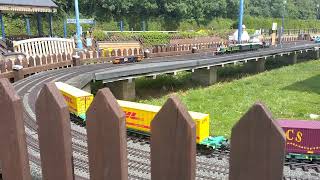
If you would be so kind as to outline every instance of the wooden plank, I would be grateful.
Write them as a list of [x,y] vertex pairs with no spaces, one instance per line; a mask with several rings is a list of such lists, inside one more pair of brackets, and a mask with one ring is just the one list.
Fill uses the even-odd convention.
[[26,138],[24,127],[23,110],[22,101],[15,91],[11,83],[6,79],[0,79],[0,113],[2,118],[0,118],[0,157],[2,172],[2,178],[5,180],[31,180],[29,163],[27,151]]
[[54,83],[49,83],[44,85],[42,89],[36,102],[36,111],[37,123],[39,127],[38,130],[40,152],[42,171],[43,179],[50,180],[70,180],[74,179],[73,174],[73,169],[71,139],[71,129],[69,111],[64,99],[62,95],[57,88]]
[[93,58],[98,58],[98,52],[97,51],[93,51]]
[[5,73],[6,72],[6,68],[5,63],[4,61],[0,61],[0,71],[1,73]]
[[128,180],[128,170],[126,136],[126,132],[125,113],[121,109],[116,100],[109,89],[105,88],[98,91],[98,92],[87,112],[87,119],[91,119],[87,123],[88,149],[89,159],[90,179],[95,180]]
[[62,61],[66,61],[67,59],[67,57],[66,52],[63,52],[62,55]]
[[83,52],[79,52],[78,54],[81,60],[84,59],[84,53]]
[[10,79],[14,78],[14,76],[13,71],[9,72],[5,72],[0,74],[0,78],[6,78]]
[[8,71],[12,71],[13,66],[13,62],[10,60],[9,59],[6,63],[6,70]]
[[47,58],[47,64],[52,64],[53,62],[52,63],[52,58],[50,54],[48,54],[46,58]]
[[257,103],[248,111],[232,129],[231,142],[230,167],[229,180],[278,180],[282,179],[283,173],[283,165],[285,158],[285,135],[283,131],[273,119],[270,112],[263,104]]
[[15,65],[21,65],[20,59],[18,58],[16,58],[14,62]]
[[41,59],[42,65],[46,65],[47,64],[47,60],[45,55],[42,55]]
[[52,69],[59,68],[72,65],[72,61],[63,61],[65,62],[61,62],[49,64],[42,66],[31,67],[25,68],[23,72],[25,73],[25,75],[31,74],[44,71]]
[[58,62],[62,62],[62,57],[60,53],[58,53],[57,56],[57,60]]
[[41,64],[41,60],[39,56],[37,54],[35,58],[36,66],[40,66]]
[[151,180],[175,180],[179,179],[188,180],[195,180],[196,160],[196,126],[194,122],[186,109],[177,97],[170,97],[155,117],[151,124]]
[[72,59],[70,54],[67,54],[67,59],[65,60],[71,60]]
[[35,61],[33,57],[31,55],[29,58],[29,67],[34,67],[35,65]]
[[52,61],[53,63],[57,63],[57,58],[56,54],[53,54],[52,57]]

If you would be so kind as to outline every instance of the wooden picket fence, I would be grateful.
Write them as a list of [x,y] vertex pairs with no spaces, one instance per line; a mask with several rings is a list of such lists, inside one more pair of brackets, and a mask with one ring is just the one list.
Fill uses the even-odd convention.
[[[21,79],[28,76],[39,72],[62,68],[67,68],[75,66],[90,64],[107,63],[111,61],[116,57],[120,56],[143,55],[145,51],[141,48],[130,48],[128,49],[114,49],[110,52],[106,49],[102,49],[98,51],[90,51],[75,53],[64,52],[55,54],[46,54],[31,56],[28,58],[20,58],[14,59],[0,60],[0,77],[9,79],[13,82]],[[212,51],[212,44],[205,44],[207,45],[199,44],[191,44],[193,45],[165,46],[156,46],[150,49],[150,53],[148,57],[157,57],[192,54],[192,47],[196,47],[199,49],[198,52],[208,50]],[[23,66],[23,69],[16,71],[12,70],[14,65],[19,65]],[[79,57],[79,59],[73,60],[73,56],[77,54]]]
[[[248,111],[232,129],[230,163],[229,180],[269,180],[282,179],[285,153],[285,136],[283,131],[272,118],[270,113],[262,103],[257,103]],[[151,180],[196,180],[196,127],[186,108],[177,97],[170,97],[151,123]],[[90,179],[97,180],[107,179],[116,180],[128,180],[128,168],[126,134],[125,114],[121,109],[111,92],[107,89],[101,89],[97,94],[87,113],[87,130]],[[74,179],[72,154],[70,120],[68,108],[61,94],[53,83],[44,84],[35,105],[37,122],[42,172],[43,179],[50,180],[70,180]],[[4,180],[31,180],[27,152],[26,136],[24,132],[23,110],[22,101],[9,81],[3,78],[0,82],[0,146],[0,159],[2,167],[2,176]]]

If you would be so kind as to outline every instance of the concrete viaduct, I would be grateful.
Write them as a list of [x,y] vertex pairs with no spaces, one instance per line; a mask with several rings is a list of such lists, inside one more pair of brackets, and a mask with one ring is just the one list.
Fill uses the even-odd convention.
[[270,59],[275,59],[281,61],[285,61],[289,64],[296,64],[299,58],[319,59],[319,50],[320,44],[299,44],[297,45],[288,45],[281,47],[276,47],[241,53],[215,56],[211,54],[209,55],[197,55],[173,57],[158,58],[154,58],[149,62],[142,63],[128,64],[111,68],[94,71],[73,78],[67,81],[67,83],[87,91],[91,91],[90,87],[91,81],[103,83],[105,86],[109,87],[116,97],[120,99],[133,100],[135,97],[135,79],[139,77],[151,77],[155,79],[158,75],[165,74],[175,74],[180,71],[192,71],[192,79],[203,85],[211,85],[217,82],[217,69],[228,64],[246,63],[245,64],[247,72],[256,73],[263,72],[265,69],[265,62]]

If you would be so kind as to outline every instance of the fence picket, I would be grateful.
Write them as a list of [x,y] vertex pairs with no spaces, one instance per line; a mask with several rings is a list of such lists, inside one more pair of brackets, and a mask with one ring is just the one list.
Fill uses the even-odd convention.
[[39,56],[37,54],[35,57],[36,66],[40,66],[41,64],[41,60]]
[[36,102],[36,113],[38,128],[39,141],[40,153],[42,169],[43,179],[50,180],[70,180],[74,179],[73,174],[73,169],[71,140],[70,117],[68,108],[63,97],[57,88],[54,83],[47,83],[42,89]]
[[151,176],[152,180],[175,180],[179,179],[188,180],[195,180],[196,156],[196,126],[188,112],[177,97],[170,97],[155,117],[151,124]]
[[98,92],[95,98],[87,112],[87,118],[91,120],[87,122],[88,150],[89,158],[90,179],[95,180],[111,179],[124,180],[128,179],[127,149],[126,140],[126,134],[125,115],[118,104],[115,98],[109,89],[105,88],[98,91]]
[[2,73],[6,72],[6,68],[5,63],[4,61],[0,61],[0,72]]
[[283,166],[285,155],[285,136],[283,131],[272,118],[270,113],[264,105],[257,103],[248,111],[232,129],[231,142],[230,167],[229,180],[271,180],[282,179],[283,173]]
[[26,136],[24,131],[23,110],[22,102],[19,96],[18,96],[10,82],[6,79],[2,78],[0,81],[0,98],[1,96],[0,104],[0,112],[1,116],[0,121],[0,157],[2,172],[2,178],[5,180],[31,180],[29,162],[27,153]]

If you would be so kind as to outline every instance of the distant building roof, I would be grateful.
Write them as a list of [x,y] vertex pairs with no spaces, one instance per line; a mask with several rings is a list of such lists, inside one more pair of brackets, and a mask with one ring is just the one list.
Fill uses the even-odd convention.
[[57,7],[58,7],[53,1],[49,0],[0,0],[0,11],[9,12],[31,13],[42,12],[56,12]]

